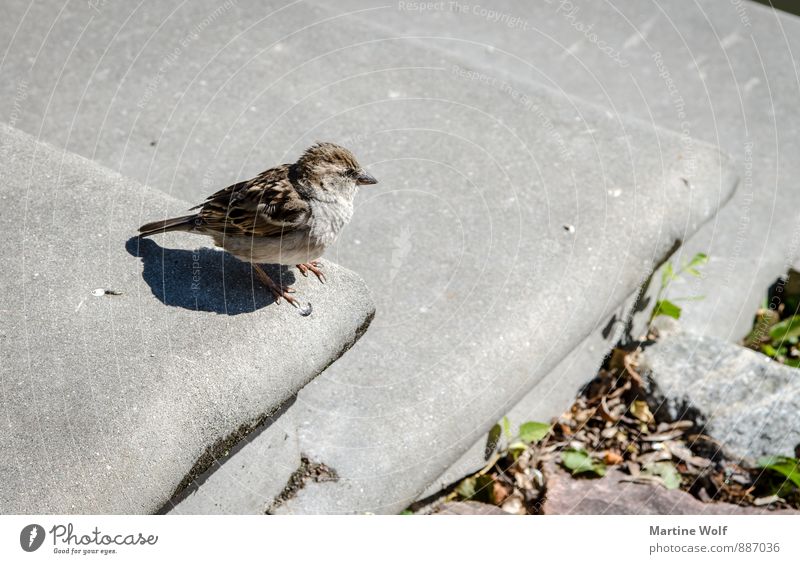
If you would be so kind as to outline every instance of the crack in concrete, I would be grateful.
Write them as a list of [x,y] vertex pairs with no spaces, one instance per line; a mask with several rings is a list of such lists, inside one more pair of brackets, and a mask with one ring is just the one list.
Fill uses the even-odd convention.
[[301,455],[301,462],[299,467],[289,478],[286,485],[283,490],[266,509],[265,514],[270,514],[280,506],[293,498],[311,481],[318,483],[329,482],[337,482],[339,477],[335,469],[331,468],[324,463],[316,462],[312,462],[306,455]]

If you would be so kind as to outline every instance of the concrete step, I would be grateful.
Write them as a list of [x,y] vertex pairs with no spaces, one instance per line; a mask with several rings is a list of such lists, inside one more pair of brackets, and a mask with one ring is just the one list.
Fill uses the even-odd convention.
[[[441,49],[479,69],[522,83],[543,83],[567,95],[577,95],[608,108],[615,114],[631,116],[683,133],[686,153],[692,153],[695,137],[721,147],[736,160],[743,180],[733,199],[716,218],[683,243],[673,261],[702,252],[711,256],[703,277],[677,281],[672,290],[675,296],[702,295],[706,298],[684,309],[681,321],[690,331],[736,342],[746,335],[767,287],[800,259],[800,193],[795,186],[800,171],[797,100],[800,90],[794,54],[800,49],[800,18],[747,2],[707,0],[689,5],[679,0],[664,0],[655,5],[628,0],[611,4],[578,0],[551,2],[502,1],[486,5],[452,2],[437,3],[426,9],[413,9],[418,3],[382,3],[369,0],[346,0],[336,5],[343,12],[386,30],[387,34]],[[589,379],[615,334],[602,334],[606,324],[599,324],[593,335],[548,378],[555,382]],[[549,413],[540,400],[562,390],[538,387],[509,413],[513,420],[543,419]],[[460,461],[434,482],[431,491],[481,467],[483,447],[481,440]],[[641,331],[646,315],[638,315],[635,332]]]
[[[288,480],[294,469],[269,461],[295,459],[298,452],[337,471],[339,482],[313,483],[274,511],[310,512],[395,511],[414,498],[589,335],[597,330],[679,240],[688,237],[730,196],[735,180],[727,159],[711,146],[695,142],[689,154],[681,137],[545,89],[475,68],[470,60],[450,56],[435,42],[400,39],[355,17],[308,4],[277,5],[267,15],[260,6],[199,2],[144,14],[131,7],[105,6],[97,14],[78,6],[65,8],[70,18],[29,11],[2,73],[29,77],[19,107],[19,124],[146,181],[196,200],[217,187],[294,156],[317,136],[350,145],[382,182],[359,196],[356,218],[330,256],[363,274],[378,300],[379,316],[365,340],[298,397],[296,403],[236,455]],[[267,482],[226,462],[176,511],[249,511],[271,507],[277,477]],[[43,39],[70,44],[72,54],[53,60],[34,56]],[[279,436],[291,436],[292,456],[274,455]],[[573,391],[586,377],[581,373],[559,386]],[[564,405],[561,399],[542,406],[556,414]]]
[[686,155],[692,153],[693,138],[719,146],[735,160],[744,182],[729,206],[682,246],[687,257],[701,251],[712,257],[702,280],[690,280],[691,288],[675,288],[707,296],[686,310],[681,322],[695,332],[738,342],[749,331],[753,313],[763,299],[765,288],[800,258],[800,195],[795,180],[800,174],[798,123],[800,116],[796,103],[800,90],[795,53],[800,49],[800,18],[750,2],[704,0],[688,6],[680,0],[663,0],[656,5],[629,0],[609,4],[580,0],[530,3],[524,0],[505,0],[488,6],[472,3],[440,2],[427,9],[413,9],[414,2],[383,3],[373,0],[345,0],[336,4],[341,13],[383,28],[387,34],[433,45],[454,57],[469,61],[473,67],[524,83],[543,83],[567,95],[574,95],[608,108],[616,115],[630,116],[683,133]]
[[287,305],[276,306],[245,265],[217,250],[202,248],[202,239],[181,232],[139,241],[135,236],[140,214],[152,218],[184,212],[187,204],[128,180],[86,159],[52,148],[19,131],[0,124],[0,193],[5,219],[0,223],[3,301],[0,322],[0,378],[4,423],[0,431],[0,450],[7,454],[0,462],[0,505],[5,513],[144,513],[158,511],[180,486],[204,471],[252,428],[264,422],[357,340],[372,317],[375,308],[361,278],[326,261],[330,283],[324,286],[297,275],[297,294],[314,304],[315,312],[305,319]]

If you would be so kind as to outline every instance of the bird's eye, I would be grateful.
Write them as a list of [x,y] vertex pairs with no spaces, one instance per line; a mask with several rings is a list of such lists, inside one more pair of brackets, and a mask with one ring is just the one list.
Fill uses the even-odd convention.
[[357,178],[358,174],[358,171],[353,169],[348,169],[345,173],[346,176],[352,178]]

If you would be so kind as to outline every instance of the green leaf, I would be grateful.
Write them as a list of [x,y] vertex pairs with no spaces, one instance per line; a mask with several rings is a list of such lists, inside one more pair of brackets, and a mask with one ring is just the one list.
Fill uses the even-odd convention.
[[508,418],[505,415],[502,420],[503,429],[506,439],[506,440],[510,442],[512,438],[510,422]]
[[520,424],[519,431],[519,436],[522,442],[527,443],[537,442],[543,439],[548,433],[550,429],[550,425],[545,423],[530,421]]
[[487,437],[487,441],[485,446],[484,455],[486,461],[490,458],[497,448],[501,437],[502,431],[500,424],[495,424],[490,430]]
[[782,475],[789,480],[800,489],[800,461],[794,458],[782,456],[771,456],[769,457],[763,457],[758,460],[758,465],[762,468],[769,469]]
[[654,313],[652,317],[654,318],[663,315],[671,317],[675,319],[679,319],[681,314],[681,308],[668,300],[659,300],[655,305]]
[[643,469],[644,473],[659,476],[667,489],[676,489],[680,487],[681,483],[681,476],[674,464],[668,461],[662,461],[660,462],[656,462],[646,465]]
[[695,267],[703,265],[708,262],[708,256],[703,253],[697,253],[688,264],[688,267]]
[[567,449],[561,453],[561,460],[565,467],[573,472],[573,474],[592,470],[592,459],[584,449]]
[[477,501],[481,501],[487,503],[494,503],[494,487],[493,489],[494,481],[494,477],[487,475],[477,476],[475,481],[474,492],[472,498]]
[[590,472],[602,477],[606,472],[606,466],[601,462],[593,460],[587,452],[583,449],[575,449],[572,448],[564,450],[561,454],[561,459],[564,466],[571,471],[573,475],[583,473]]
[[773,358],[777,356],[778,352],[775,348],[768,344],[764,344],[761,348],[761,352],[766,355]]
[[400,514],[401,515],[414,515],[414,512],[408,509],[404,509]]
[[516,461],[522,454],[526,450],[527,446],[526,444],[520,441],[516,441],[509,445],[508,450],[509,455],[511,456],[512,460]]
[[468,499],[472,498],[475,494],[475,490],[476,480],[474,477],[471,477],[466,479],[462,480],[456,488],[455,491],[461,498]]
[[701,275],[700,271],[693,267],[690,266],[686,268],[686,272],[687,272],[693,276],[698,277],[702,276]]
[[671,281],[675,278],[674,270],[671,262],[667,262],[662,272],[661,283],[662,288],[666,287],[669,283]]
[[774,341],[781,341],[796,336],[800,336],[800,315],[795,315],[780,322],[774,325],[770,329],[770,338]]
[[508,448],[509,451],[515,451],[513,450],[523,451],[527,448],[528,444],[521,442],[523,441],[515,441],[509,445]]

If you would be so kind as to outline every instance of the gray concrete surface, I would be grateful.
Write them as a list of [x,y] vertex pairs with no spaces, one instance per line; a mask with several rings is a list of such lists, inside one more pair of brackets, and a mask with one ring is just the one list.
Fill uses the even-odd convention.
[[270,501],[278,497],[286,487],[289,476],[300,467],[302,454],[295,434],[272,432],[261,438],[261,434],[283,416],[283,412],[275,414],[263,425],[244,439],[226,455],[218,458],[211,467],[207,470],[179,495],[164,505],[163,510],[168,513],[177,503],[181,514],[263,514],[267,509]]
[[[469,56],[456,58],[441,49],[441,41],[399,39],[358,19],[308,4],[272,5],[272,11],[249,4],[196,3],[140,10],[104,4],[99,10],[69,5],[61,14],[12,1],[8,20],[9,54],[0,68],[10,122],[164,190],[197,199],[220,185],[254,173],[270,163],[290,160],[315,137],[347,143],[382,182],[360,196],[356,218],[330,257],[360,273],[375,291],[379,314],[366,343],[352,352],[352,363],[339,363],[259,438],[282,432],[298,437],[298,450],[335,468],[343,478],[337,483],[314,484],[283,508],[288,511],[394,511],[413,498],[588,335],[597,330],[676,240],[688,238],[726,200],[734,182],[730,167],[709,146],[684,141],[648,124],[633,124],[614,112],[585,106],[554,93],[507,78]],[[561,386],[575,388],[586,376],[578,370]],[[329,492],[313,502],[305,494],[313,490]],[[50,57],[54,44],[71,46]]]
[[4,211],[0,227],[3,294],[0,321],[0,402],[3,424],[0,428],[0,505],[4,513],[140,513],[157,511],[202,457],[221,457],[246,429],[272,414],[351,345],[371,318],[375,308],[364,282],[352,273],[327,261],[328,285],[296,275],[298,294],[314,305],[314,314],[304,318],[286,304],[275,305],[266,290],[251,276],[249,267],[215,250],[204,248],[205,240],[182,232],[140,241],[134,237],[140,216],[155,218],[184,210],[187,205],[154,190],[146,189],[80,157],[51,148],[18,131],[0,125],[0,197]]
[[[513,430],[526,421],[548,422],[571,406],[580,387],[594,378],[606,354],[621,338],[625,328],[625,322],[632,313],[634,298],[629,296],[625,303],[594,328],[591,333],[572,350],[517,403],[511,407],[505,415],[511,423]],[[431,483],[421,495],[421,499],[433,496],[445,488],[482,468],[488,459],[486,451],[486,437],[481,437],[453,464]]]
[[800,94],[800,73],[797,62],[800,45],[800,18],[750,2],[719,0],[641,2],[634,0],[600,3],[584,0],[529,2],[525,0],[505,0],[488,6],[478,3],[442,2],[432,9],[417,10],[404,8],[414,3],[343,0],[336,8],[398,37],[409,37],[485,71],[525,82],[545,84],[567,95],[575,95],[609,109],[615,115],[631,116],[682,133],[687,156],[693,152],[693,137],[720,147],[734,158],[743,180],[731,204],[680,249],[690,257],[701,251],[712,257],[703,279],[675,285],[675,294],[689,292],[707,297],[686,310],[682,322],[696,332],[736,342],[749,332],[752,317],[766,290],[800,255],[800,190],[795,189],[800,170],[800,109],[795,102]]
[[[604,113],[541,90],[529,92],[531,102],[554,120],[552,129],[519,110],[514,102],[478,86],[449,96],[468,96],[473,107],[484,98],[495,116],[514,127],[514,138],[496,137],[491,147],[474,147],[462,140],[472,131],[493,131],[479,113],[466,122],[432,101],[384,116],[383,125],[395,129],[448,114],[447,130],[455,139],[446,144],[434,130],[410,134],[401,152],[409,160],[393,158],[391,147],[384,147],[372,167],[381,179],[401,186],[381,187],[359,207],[360,221],[355,221],[335,257],[348,256],[374,285],[379,306],[376,321],[354,350],[298,395],[296,403],[260,437],[283,433],[298,435],[299,451],[337,471],[339,482],[311,483],[278,509],[278,513],[395,512],[411,501],[522,396],[541,381],[590,332],[598,328],[676,241],[688,236],[722,204],[734,185],[730,169],[714,149],[703,146],[689,186],[681,180],[680,145],[677,137],[639,124],[611,119]],[[428,97],[453,88],[450,76],[426,83]],[[517,137],[533,150],[530,166],[517,162],[522,149],[513,145]],[[574,123],[591,131],[592,144],[581,144]],[[222,498],[229,484],[203,493],[210,499]],[[572,139],[567,157],[562,154],[558,139]],[[560,382],[573,392],[580,382]],[[574,199],[562,195],[576,189]],[[404,56],[417,58],[404,47]]]
[[652,381],[653,391],[651,410],[657,410],[669,420],[690,419],[697,423],[701,431],[722,443],[729,455],[754,463],[758,457],[776,455],[793,456],[800,441],[800,371],[775,362],[763,354],[712,337],[680,332],[664,339],[646,350],[639,365],[642,374]]
[[[352,16],[381,27],[395,36],[410,37],[481,69],[522,82],[543,83],[568,95],[576,95],[608,108],[615,114],[631,116],[684,133],[685,150],[692,152],[692,137],[718,145],[734,156],[743,179],[731,204],[682,246],[674,262],[701,252],[711,255],[703,279],[688,278],[673,284],[672,296],[705,295],[684,310],[682,322],[694,331],[736,342],[748,333],[754,312],[764,298],[767,289],[800,255],[800,192],[795,188],[800,164],[794,156],[800,152],[800,112],[795,101],[800,93],[796,60],[800,45],[800,19],[747,2],[662,0],[656,4],[631,0],[608,4],[586,0],[533,2],[514,0],[491,3],[439,3],[430,9],[408,9],[413,3],[347,0],[336,4],[341,13],[369,10]],[[590,345],[600,351],[607,342],[597,329],[591,343],[562,362],[571,369],[561,381],[576,382],[591,377],[603,354],[587,354]],[[539,408],[550,391],[537,388],[511,413],[515,418],[530,419],[548,414]],[[434,482],[438,485],[481,466],[482,440],[460,462]],[[637,317],[635,333],[641,331],[647,315]]]

